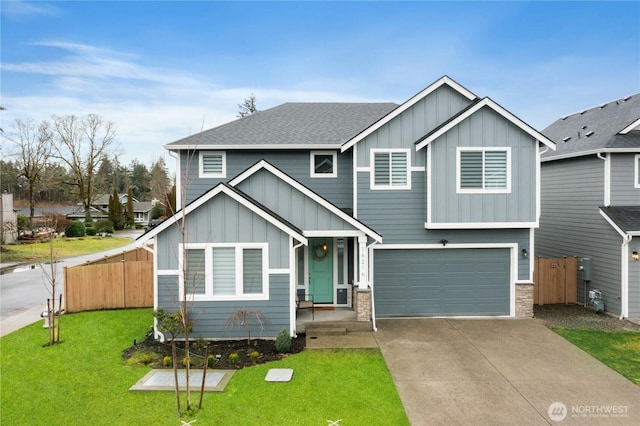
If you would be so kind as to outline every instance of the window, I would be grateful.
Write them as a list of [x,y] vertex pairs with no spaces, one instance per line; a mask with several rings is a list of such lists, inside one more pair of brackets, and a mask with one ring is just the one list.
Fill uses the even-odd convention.
[[634,179],[635,184],[635,188],[640,188],[640,154],[636,154],[635,157],[635,181]]
[[268,300],[267,245],[260,243],[252,243],[239,245],[229,244],[196,244],[186,244],[186,250],[181,250],[181,264],[186,265],[185,276],[180,278],[181,284],[180,295],[182,295],[183,284],[187,284],[187,294],[195,300]]
[[510,166],[510,148],[457,148],[457,193],[509,193],[511,189]]
[[310,163],[310,177],[337,177],[337,156],[336,152],[330,151],[312,151],[310,155],[311,158]]
[[410,150],[381,150],[375,149],[371,151],[371,189],[410,189]]
[[204,178],[226,178],[226,156],[224,152],[201,152],[199,158],[199,177]]

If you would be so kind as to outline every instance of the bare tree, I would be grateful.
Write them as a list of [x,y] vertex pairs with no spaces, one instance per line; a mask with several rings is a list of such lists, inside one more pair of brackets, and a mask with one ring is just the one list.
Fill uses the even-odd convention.
[[100,116],[94,114],[90,114],[80,119],[74,115],[60,116],[53,116],[54,150],[54,156],[69,166],[72,181],[68,183],[76,188],[76,194],[83,204],[86,218],[91,221],[90,208],[91,204],[95,197],[94,188],[95,176],[101,161],[104,157],[109,157],[115,151],[116,137],[116,129],[114,123],[106,121]]
[[238,104],[239,110],[237,117],[242,118],[254,114],[258,112],[256,105],[256,96],[252,93],[249,98],[247,98],[240,104]]
[[34,121],[29,119],[25,121],[16,118],[13,124],[13,132],[11,136],[7,137],[16,147],[16,151],[14,154],[18,159],[19,168],[22,175],[26,180],[28,187],[28,198],[30,211],[29,222],[29,226],[32,227],[35,207],[34,192],[40,181],[51,152],[52,132],[47,122],[43,121],[40,125],[36,125]]
[[[58,294],[59,290],[59,284],[57,278],[57,257],[54,248],[55,232],[51,232],[49,238],[49,255],[47,264],[40,263],[41,270],[43,271],[43,279],[51,298],[47,300],[47,319],[49,326],[49,347],[60,342],[60,316],[62,313],[62,295]],[[52,227],[53,229],[57,228],[57,223],[53,222]],[[60,297],[56,305],[56,297]]]

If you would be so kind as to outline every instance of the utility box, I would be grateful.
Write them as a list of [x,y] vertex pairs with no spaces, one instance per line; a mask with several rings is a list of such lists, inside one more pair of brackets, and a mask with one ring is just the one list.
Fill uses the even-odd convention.
[[584,281],[591,281],[592,277],[591,276],[591,259],[589,258],[580,258],[578,261],[578,270],[580,274],[581,279]]

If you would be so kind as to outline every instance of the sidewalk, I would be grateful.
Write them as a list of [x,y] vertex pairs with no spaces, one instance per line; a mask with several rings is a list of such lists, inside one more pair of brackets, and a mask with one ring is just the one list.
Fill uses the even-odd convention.
[[39,321],[44,321],[40,314],[46,309],[46,305],[29,308],[15,315],[6,318],[0,321],[0,338],[12,332]]

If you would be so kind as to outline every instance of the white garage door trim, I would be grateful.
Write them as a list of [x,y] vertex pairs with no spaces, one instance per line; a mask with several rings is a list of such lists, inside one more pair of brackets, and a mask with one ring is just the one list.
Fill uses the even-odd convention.
[[[417,250],[432,249],[436,249],[440,250],[445,249],[449,250],[460,249],[506,248],[510,250],[510,283],[509,287],[510,301],[509,299],[510,312],[509,317],[515,317],[515,287],[518,275],[518,258],[517,260],[518,247],[518,243],[470,243],[466,244],[456,243],[448,243],[444,245],[440,244],[375,244],[370,247],[369,258],[374,260],[374,261],[369,263],[369,276],[371,288],[372,300],[372,315],[375,329],[375,303],[373,290],[375,286],[374,279],[374,269],[375,258],[373,250],[402,250],[413,249]],[[463,318],[474,318],[467,316]],[[451,319],[456,317],[447,317]]]

